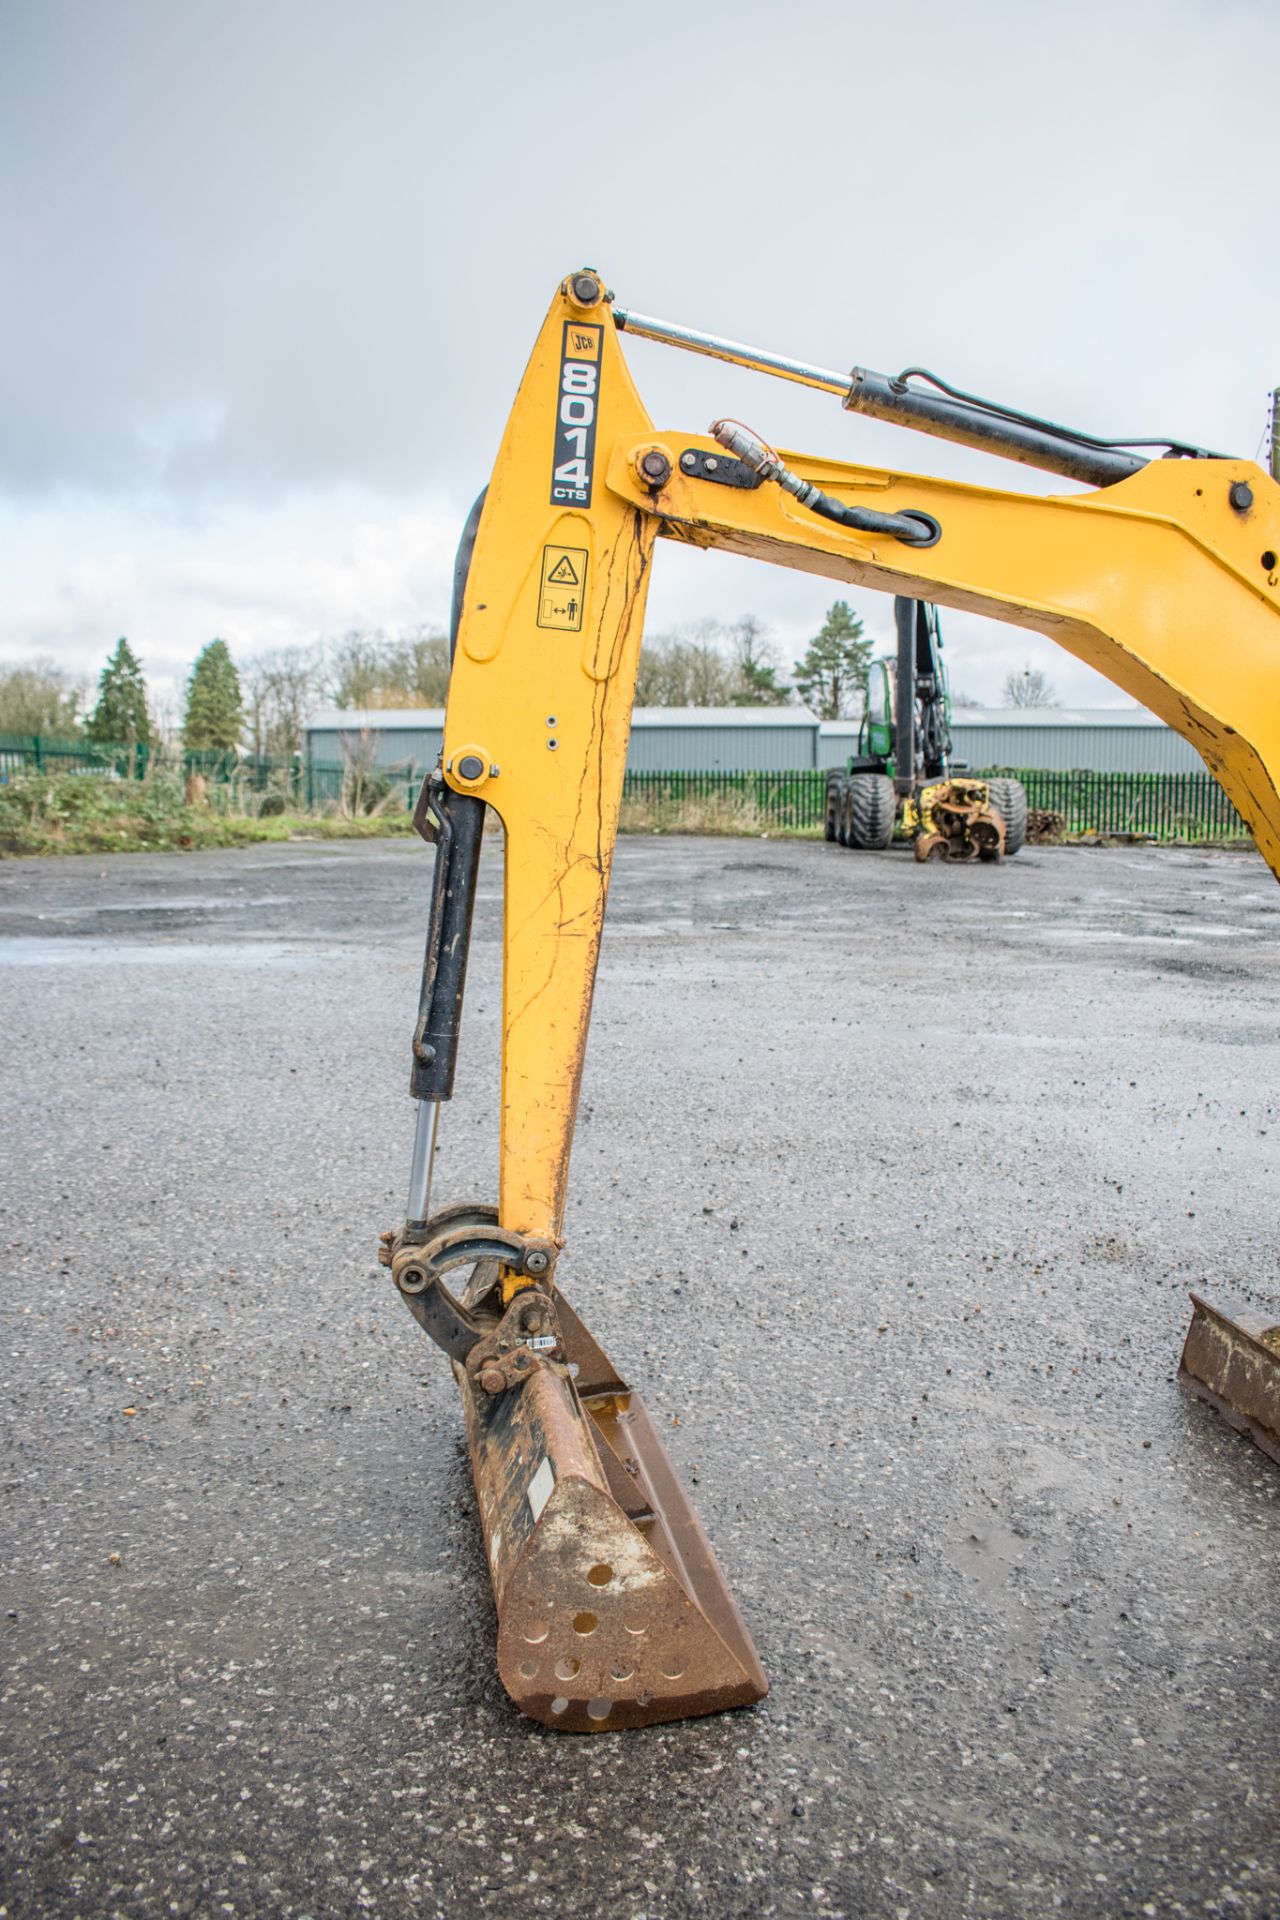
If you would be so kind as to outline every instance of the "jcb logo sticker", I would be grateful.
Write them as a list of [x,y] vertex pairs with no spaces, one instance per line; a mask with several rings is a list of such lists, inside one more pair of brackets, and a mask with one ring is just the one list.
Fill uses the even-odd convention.
[[585,549],[547,545],[543,551],[537,620],[537,625],[544,628],[572,631],[581,631],[587,574],[588,554]]
[[595,445],[602,328],[566,322],[564,328],[551,492],[551,504],[589,507],[591,503]]

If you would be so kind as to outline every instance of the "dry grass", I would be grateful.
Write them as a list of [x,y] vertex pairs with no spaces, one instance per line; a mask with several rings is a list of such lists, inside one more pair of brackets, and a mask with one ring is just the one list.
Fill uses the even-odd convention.
[[732,836],[785,835],[789,837],[818,837],[822,829],[781,826],[760,808],[754,794],[737,788],[706,794],[623,796],[618,831],[625,833],[657,833]]

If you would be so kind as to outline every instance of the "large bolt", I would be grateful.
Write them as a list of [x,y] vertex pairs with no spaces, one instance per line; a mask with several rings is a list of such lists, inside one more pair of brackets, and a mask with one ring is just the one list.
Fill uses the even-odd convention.
[[488,1395],[497,1395],[505,1390],[506,1380],[504,1373],[497,1365],[488,1364],[481,1368],[478,1378],[481,1387]]
[[1236,481],[1231,484],[1229,491],[1229,502],[1233,509],[1241,513],[1247,512],[1253,506],[1253,493],[1251,488],[1246,482]]
[[485,769],[485,763],[479,756],[472,754],[461,756],[458,762],[457,771],[460,777],[467,780],[478,780],[483,776]]
[[649,486],[659,488],[665,485],[671,474],[672,466],[668,455],[660,448],[649,448],[638,457],[637,466],[641,479]]
[[539,1276],[546,1273],[550,1265],[550,1255],[543,1249],[533,1249],[527,1254],[524,1264],[525,1270],[529,1275]]
[[570,276],[569,291],[571,297],[580,307],[591,307],[598,303],[602,292],[601,283],[595,275],[588,271]]

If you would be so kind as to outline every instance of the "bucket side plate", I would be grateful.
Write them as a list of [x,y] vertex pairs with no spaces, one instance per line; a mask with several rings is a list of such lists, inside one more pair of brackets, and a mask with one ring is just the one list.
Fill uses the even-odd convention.
[[1215,1407],[1232,1426],[1248,1434],[1265,1453],[1280,1462],[1280,1326],[1244,1308],[1230,1314],[1192,1293],[1193,1315],[1180,1362],[1179,1380],[1186,1388]]
[[504,1686],[520,1710],[558,1731],[612,1731],[715,1712],[757,1701],[768,1691],[765,1675],[712,1550],[638,1395],[630,1392],[562,1299],[558,1299],[564,1343],[584,1393],[564,1368],[541,1364],[520,1388],[490,1398],[455,1367],[464,1404],[471,1459],[498,1613],[498,1665]]

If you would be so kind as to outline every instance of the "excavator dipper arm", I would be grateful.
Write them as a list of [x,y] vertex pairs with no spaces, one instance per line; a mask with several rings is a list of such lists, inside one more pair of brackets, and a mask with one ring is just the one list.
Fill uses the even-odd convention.
[[[424,1326],[443,1325],[463,1396],[498,1608],[500,1672],[517,1703],[548,1724],[587,1731],[675,1717],[760,1698],[765,1678],[706,1543],[639,1403],[554,1289],[572,1137],[620,803],[650,563],[659,535],[1006,620],[1047,634],[1191,739],[1247,821],[1272,869],[1280,873],[1280,488],[1247,461],[1092,454],[1108,483],[1091,492],[1043,497],[780,453],[728,423],[708,434],[656,431],[633,385],[603,281],[584,271],[558,289],[521,382],[480,515],[461,601],[444,736],[442,779],[450,794],[487,802],[505,828],[500,1185],[497,1208],[455,1209],[387,1236],[384,1257]],[[468,1255],[478,1263],[460,1301],[444,1290],[440,1275]]]

